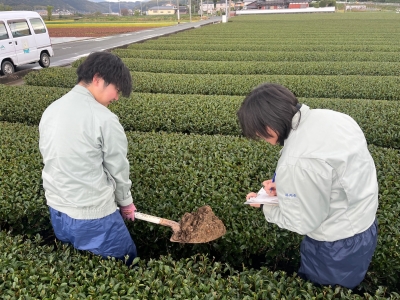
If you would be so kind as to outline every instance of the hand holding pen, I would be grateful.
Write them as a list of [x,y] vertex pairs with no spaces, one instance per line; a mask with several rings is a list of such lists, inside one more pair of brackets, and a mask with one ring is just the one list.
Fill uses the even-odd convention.
[[267,180],[262,183],[264,189],[269,196],[275,196],[277,195],[276,190],[276,186],[275,182],[276,172],[271,180]]

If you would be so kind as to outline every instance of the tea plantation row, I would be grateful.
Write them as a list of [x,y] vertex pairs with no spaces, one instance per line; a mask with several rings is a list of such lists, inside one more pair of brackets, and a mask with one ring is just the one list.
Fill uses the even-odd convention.
[[[230,51],[247,51],[254,46],[259,47],[264,46],[258,51],[291,51],[295,50],[300,51],[317,51],[346,52],[350,51],[371,52],[399,52],[398,42],[392,43],[388,43],[384,40],[368,40],[364,39],[359,42],[353,40],[350,44],[347,39],[340,43],[340,40],[331,38],[324,40],[321,37],[314,41],[308,38],[296,40],[292,39],[288,40],[280,38],[268,37],[267,39],[253,38],[244,36],[227,38],[225,37],[216,37],[212,36],[196,37],[199,46],[206,47],[203,45],[212,45],[211,47],[224,45],[230,47],[237,44],[239,48],[234,48]],[[175,35],[170,36],[146,41],[141,47],[145,47],[144,45],[152,46],[158,44],[162,46],[167,45],[176,45],[178,46],[193,45],[193,36]],[[133,44],[127,47],[129,49],[134,49],[138,44]]]
[[[123,99],[109,107],[118,116],[125,130],[146,132],[159,131],[206,134],[240,135],[241,131],[236,118],[236,113],[243,100],[243,96],[170,95],[172,94],[165,94],[133,93],[129,99]],[[300,98],[299,100],[313,108],[326,108],[345,113],[354,118],[361,127],[369,144],[400,149],[400,101],[371,100],[359,99],[334,99]],[[26,86],[0,86],[3,92],[0,96],[0,121],[19,122],[31,125],[38,125],[43,112],[48,105],[69,91],[69,89],[63,88]]]
[[289,275],[284,272],[272,272],[265,268],[260,270],[248,269],[237,271],[225,264],[212,261],[210,258],[198,255],[187,259],[173,260],[168,256],[146,261],[141,260],[133,270],[113,260],[102,260],[87,253],[81,253],[58,243],[54,246],[42,246],[40,237],[28,240],[21,236],[13,237],[0,230],[0,290],[2,299],[161,299],[239,299],[243,300],[258,299],[347,299],[351,300],[362,299],[398,299],[400,295],[394,292],[388,295],[382,287],[374,293],[360,296],[342,288],[319,288],[303,281],[294,275]]
[[[123,58],[122,60],[131,71],[140,72],[165,73],[190,74],[221,74],[244,75],[346,75],[386,76],[400,76],[400,63],[388,62],[348,62],[345,64],[342,62],[323,61],[306,63],[302,62],[290,62],[286,61],[274,62],[260,62],[206,61],[184,60],[147,59],[134,58]],[[84,58],[75,61],[71,66],[78,67]]]
[[[267,223],[260,211],[243,205],[245,195],[249,191],[258,189],[261,181],[271,176],[278,157],[278,149],[261,142],[253,142],[239,137],[215,135],[211,136],[153,133],[128,132],[129,151],[128,158],[131,166],[130,177],[133,183],[132,192],[138,209],[143,212],[175,220],[179,220],[184,213],[206,204],[210,205],[227,227],[227,235],[209,244],[180,246],[169,242],[171,231],[163,227],[139,221],[127,224],[139,248],[141,257],[156,257],[161,254],[171,253],[174,258],[188,257],[197,253],[210,253],[222,262],[227,262],[237,268],[243,263],[248,266],[257,265],[277,265],[295,271],[299,261],[299,244],[302,237],[296,234]],[[1,227],[12,227],[15,233],[33,233],[50,228],[47,208],[41,183],[41,159],[38,148],[38,126],[28,126],[16,123],[1,122],[0,127],[0,177],[2,181],[0,193],[0,213]],[[397,248],[400,237],[400,206],[398,200],[400,196],[400,152],[396,150],[369,146],[377,167],[380,192],[378,217],[380,232],[378,247],[369,271],[368,280],[372,287],[383,285],[394,288],[399,280],[400,262],[400,255]]]
[[164,59],[175,60],[189,60],[212,61],[265,61],[270,62],[275,61],[297,61],[301,62],[324,61],[353,62],[353,61],[394,62],[400,62],[400,57],[399,52],[359,52],[355,53],[351,51],[346,52],[302,51],[290,51],[280,52],[258,51],[179,51],[139,50],[121,49],[117,49],[112,51],[122,58]]
[[[281,75],[233,75],[179,74],[132,72],[133,82],[133,88],[134,92],[155,93],[183,94],[222,95],[246,95],[256,86],[265,82],[272,82],[282,84],[291,90],[297,97],[318,98],[368,99],[387,100],[400,100],[400,76],[353,76]],[[76,70],[72,68],[53,68],[42,70],[38,72],[32,72],[25,76],[25,81],[28,85],[72,88],[76,83]]]
[[[274,34],[269,36],[265,31],[263,36],[255,36],[248,33],[239,35],[225,32],[221,35],[218,34],[219,31],[209,32],[213,30],[210,26],[207,33],[204,27],[201,34],[193,34],[194,31],[181,32],[175,35],[170,35],[166,37],[158,37],[157,39],[147,40],[144,42],[150,44],[159,43],[163,44],[174,43],[181,43],[181,44],[193,42],[193,38],[197,41],[201,41],[201,44],[227,44],[236,43],[240,44],[247,43],[250,45],[256,45],[263,44],[267,47],[280,47],[286,46],[288,48],[295,46],[304,47],[307,49],[316,49],[320,47],[330,52],[330,48],[324,48],[327,46],[333,46],[333,52],[337,49],[344,47],[350,49],[354,49],[351,47],[358,47],[363,46],[367,52],[374,47],[381,47],[381,49],[390,49],[400,44],[398,40],[391,38],[397,35],[386,36],[380,32],[379,36],[372,34],[363,35],[359,37],[353,35],[349,38],[342,35],[313,35],[305,37],[297,35],[293,36],[289,39],[282,39],[282,37]],[[393,48],[393,51],[399,51],[399,48]]]
[[222,44],[216,43],[203,43],[203,39],[199,39],[195,45],[191,39],[186,43],[175,40],[175,43],[170,42],[165,43],[157,40],[152,43],[138,43],[132,44],[126,48],[132,50],[149,50],[194,51],[265,51],[278,52],[297,51],[306,52],[310,51],[323,52],[359,52],[372,52],[376,53],[393,52],[398,52],[400,48],[396,45],[342,45],[328,45],[324,44],[316,45],[303,45],[299,46],[293,43],[289,46],[280,44],[277,40],[278,44],[274,44],[269,41],[264,41],[264,44],[255,44],[251,42],[234,40]]

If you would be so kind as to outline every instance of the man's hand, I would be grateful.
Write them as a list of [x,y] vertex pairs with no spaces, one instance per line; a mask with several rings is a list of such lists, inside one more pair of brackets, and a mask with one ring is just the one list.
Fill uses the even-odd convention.
[[135,213],[136,209],[135,205],[133,203],[127,206],[121,206],[120,208],[120,212],[123,218],[123,219],[128,220],[134,221],[135,217]]

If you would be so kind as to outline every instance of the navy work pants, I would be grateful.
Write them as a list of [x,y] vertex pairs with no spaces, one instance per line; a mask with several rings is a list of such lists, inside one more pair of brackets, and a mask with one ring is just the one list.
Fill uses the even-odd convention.
[[377,220],[367,230],[352,237],[332,242],[317,241],[307,236],[303,239],[300,249],[301,255],[301,265],[298,273],[300,277],[320,285],[339,285],[353,290],[364,278],[370,263],[377,244],[377,235],[378,227]]
[[72,244],[76,249],[89,251],[97,255],[101,255],[103,258],[112,257],[125,261],[125,256],[129,254],[129,258],[126,262],[127,266],[131,264],[133,260],[137,255],[136,247],[134,243],[119,211],[117,210],[112,214],[102,218],[88,220],[74,219],[63,213],[49,207],[51,222],[57,239],[63,242]]

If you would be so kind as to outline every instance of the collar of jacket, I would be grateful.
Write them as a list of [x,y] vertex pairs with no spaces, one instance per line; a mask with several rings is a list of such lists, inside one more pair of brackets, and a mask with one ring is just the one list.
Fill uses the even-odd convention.
[[[303,104],[302,105],[299,111],[293,116],[292,121],[292,128],[296,128],[295,129],[291,129],[291,132],[290,132],[288,137],[284,142],[285,145],[286,140],[289,139],[292,132],[293,131],[297,129],[297,127],[301,126],[301,125],[305,120],[308,116],[311,109],[307,105]],[[280,151],[280,155],[282,153],[283,147]],[[299,119],[299,117],[300,119],[300,123],[298,123]],[[300,118],[300,114],[301,114],[301,118]]]
[[86,96],[89,96],[95,100],[95,99],[91,92],[85,87],[79,84],[77,84],[72,90],[75,92],[80,93]]

